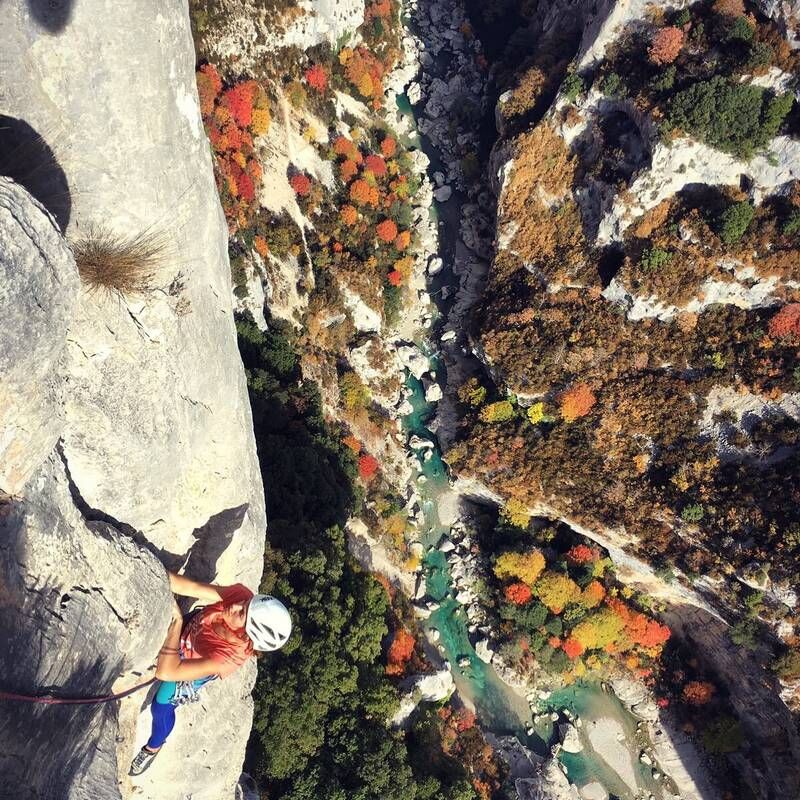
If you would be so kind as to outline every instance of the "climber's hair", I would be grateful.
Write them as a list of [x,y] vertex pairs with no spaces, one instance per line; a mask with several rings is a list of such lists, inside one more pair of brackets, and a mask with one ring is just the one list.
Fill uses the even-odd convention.
[[144,292],[151,288],[153,279],[165,257],[168,239],[163,231],[147,229],[137,234],[121,234],[101,225],[92,225],[70,243],[81,279],[90,288],[132,294]]

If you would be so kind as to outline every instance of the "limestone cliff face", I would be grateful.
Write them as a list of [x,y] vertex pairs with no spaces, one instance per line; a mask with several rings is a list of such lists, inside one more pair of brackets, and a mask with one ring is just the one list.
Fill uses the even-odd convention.
[[[37,197],[57,216],[58,224],[20,187],[8,181],[0,184],[0,221],[3,239],[0,352],[0,450],[2,638],[12,644],[1,653],[3,685],[27,694],[54,687],[69,695],[102,694],[141,681],[155,660],[169,617],[169,591],[161,563],[203,580],[258,584],[265,526],[264,497],[232,315],[226,229],[217,197],[194,85],[194,57],[187,8],[137,0],[126,7],[124,20],[100,0],[81,0],[56,7],[14,0],[5,4],[0,44],[4,62],[0,112],[32,141],[38,134],[52,151],[52,160],[17,171],[21,184],[45,166],[63,174],[69,193],[37,191]],[[150,727],[144,692],[122,704],[77,710],[0,708],[0,783],[16,797],[69,798],[130,796],[126,765]],[[135,794],[143,798],[232,797],[250,727],[253,666],[209,689],[200,708],[182,709],[175,734]],[[81,289],[67,244],[95,228],[126,236],[152,230],[167,242],[150,292],[136,297]]]

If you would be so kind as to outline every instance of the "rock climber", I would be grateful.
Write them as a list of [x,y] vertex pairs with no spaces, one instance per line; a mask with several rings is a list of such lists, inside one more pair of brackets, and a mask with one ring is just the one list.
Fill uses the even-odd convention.
[[243,585],[219,586],[199,582],[168,572],[171,590],[174,594],[196,598],[211,603],[184,616],[174,601],[172,619],[157,661],[156,677],[160,682],[151,706],[152,726],[150,738],[133,760],[128,774],[139,775],[150,766],[174,727],[176,706],[198,700],[198,691],[207,682],[230,675],[258,651],[273,651],[282,647],[290,636],[292,624],[289,612],[281,601],[268,595],[255,595]]

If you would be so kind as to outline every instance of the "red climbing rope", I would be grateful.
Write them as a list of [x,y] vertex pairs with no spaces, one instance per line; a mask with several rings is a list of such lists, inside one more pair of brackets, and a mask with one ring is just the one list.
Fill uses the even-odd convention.
[[100,704],[124,698],[152,684],[157,679],[152,679],[121,692],[98,697],[78,698],[61,698],[50,695],[34,696],[19,694],[0,690],[0,700],[6,700],[19,701],[49,705],[69,705],[92,704]]

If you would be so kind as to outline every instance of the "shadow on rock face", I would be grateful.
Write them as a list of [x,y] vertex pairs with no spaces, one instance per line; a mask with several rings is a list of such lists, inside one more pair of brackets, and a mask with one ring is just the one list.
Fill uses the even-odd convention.
[[[82,785],[91,773],[90,766],[95,759],[103,758],[96,745],[105,732],[112,737],[116,731],[117,703],[98,705],[47,705],[0,700],[0,800],[17,800],[22,797],[37,800],[81,796]],[[108,668],[101,659],[91,664],[78,658],[70,666],[64,689],[72,685],[71,693],[80,695],[105,682]],[[22,693],[34,693],[37,687],[3,680],[3,688]],[[29,653],[35,653],[40,642],[28,641]],[[108,773],[113,777],[115,764],[111,758]]]
[[39,26],[50,33],[56,34],[61,32],[68,24],[71,17],[74,0],[26,0],[32,16]]
[[[193,531],[194,542],[190,548],[188,554],[184,556],[155,547],[147,541],[140,541],[141,545],[149,549],[169,571],[175,572],[182,571],[187,577],[204,582],[209,582],[215,579],[217,571],[217,562],[231,543],[234,535],[241,527],[250,505],[246,503],[223,511],[210,517],[206,523]],[[181,600],[181,605],[185,612],[194,600]]]
[[23,120],[0,114],[0,174],[10,178],[22,186],[51,213],[63,233],[66,229],[71,213],[71,196],[65,173],[57,161],[52,150],[39,133]]

